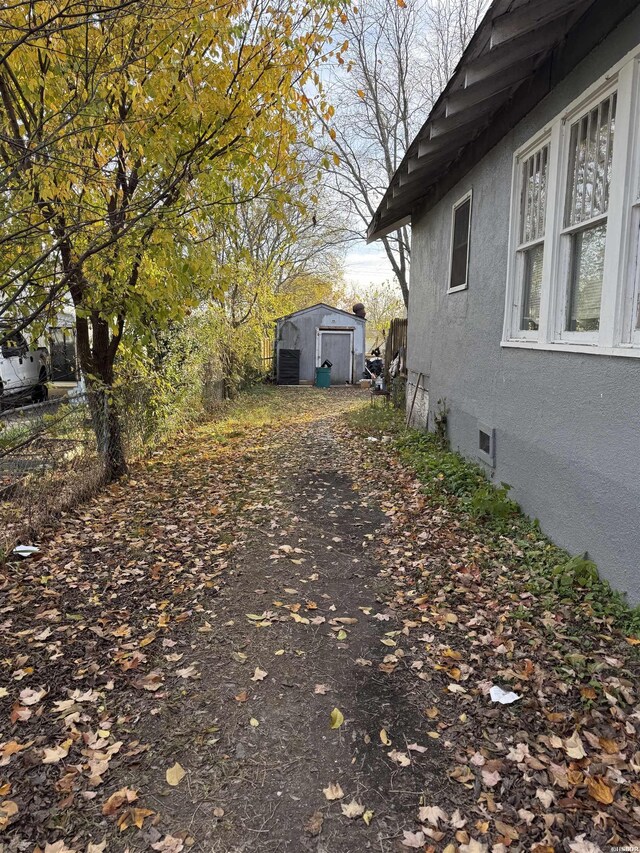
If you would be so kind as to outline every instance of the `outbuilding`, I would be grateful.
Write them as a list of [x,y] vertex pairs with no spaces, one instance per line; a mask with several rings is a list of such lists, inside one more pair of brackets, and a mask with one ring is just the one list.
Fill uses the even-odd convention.
[[314,384],[315,369],[327,361],[331,362],[331,384],[352,384],[362,377],[364,369],[365,337],[365,317],[320,303],[282,317],[276,321],[276,374],[278,385]]

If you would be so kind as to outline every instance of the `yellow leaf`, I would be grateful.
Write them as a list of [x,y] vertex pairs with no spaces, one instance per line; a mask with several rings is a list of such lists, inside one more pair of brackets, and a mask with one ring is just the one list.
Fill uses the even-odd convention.
[[258,720],[255,718],[251,718],[249,722],[252,727],[257,727],[260,725]]
[[343,640],[347,638],[347,633],[345,630],[341,629],[337,634],[337,639],[339,640]]
[[344,721],[344,717],[342,713],[338,708],[334,708],[330,716],[330,729],[338,729],[342,725]]
[[362,99],[366,98],[365,97],[365,94],[363,90],[359,89],[357,91],[357,95]]
[[366,810],[362,816],[363,821],[364,821],[367,826],[370,824],[374,814],[373,810]]
[[383,744],[387,746],[391,745],[391,741],[389,738],[385,729],[380,730],[380,739]]
[[186,774],[186,772],[180,764],[177,762],[166,771],[166,780],[169,785],[176,786],[180,783]]

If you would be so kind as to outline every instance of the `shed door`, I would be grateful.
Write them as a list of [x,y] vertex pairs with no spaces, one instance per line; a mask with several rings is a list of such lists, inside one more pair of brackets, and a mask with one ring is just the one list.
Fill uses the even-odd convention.
[[332,362],[331,379],[331,384],[344,384],[352,381],[352,355],[353,337],[352,333],[321,331],[320,336],[320,365],[327,359]]

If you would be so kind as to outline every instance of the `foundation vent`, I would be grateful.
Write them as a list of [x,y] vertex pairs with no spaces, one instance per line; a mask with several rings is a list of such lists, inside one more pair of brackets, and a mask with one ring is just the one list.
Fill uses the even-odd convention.
[[478,455],[479,459],[493,467],[495,466],[495,429],[494,429],[478,422]]

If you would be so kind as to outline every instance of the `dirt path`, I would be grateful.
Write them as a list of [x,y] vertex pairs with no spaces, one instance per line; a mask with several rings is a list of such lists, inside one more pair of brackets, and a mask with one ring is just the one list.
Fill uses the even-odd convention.
[[[376,507],[353,491],[328,417],[292,434],[287,428],[274,435],[260,463],[273,473],[268,483],[255,484],[243,513],[248,526],[246,539],[235,555],[233,578],[224,588],[214,610],[221,635],[216,660],[201,661],[207,672],[194,714],[216,711],[221,720],[221,735],[208,756],[192,769],[191,783],[213,788],[216,792],[193,819],[194,833],[204,851],[334,851],[391,850],[412,817],[425,786],[439,783],[431,749],[406,772],[386,754],[393,748],[380,743],[380,730],[393,731],[400,752],[410,743],[424,740],[425,720],[378,668],[390,651],[399,627],[393,615],[378,603],[374,586],[379,567],[369,553],[374,530],[387,520]],[[340,809],[353,800],[372,816],[349,818]],[[339,784],[345,796],[331,804],[322,791],[331,784]],[[192,807],[183,790],[176,798],[176,818]],[[345,721],[338,729],[330,730],[331,712],[337,706]],[[226,754],[223,781],[215,759]],[[216,821],[215,810],[222,808],[225,816]],[[191,756],[184,754],[184,767],[192,765]],[[258,666],[260,681],[251,681]]]
[[[371,555],[375,532],[386,520],[374,501],[362,499],[345,473],[348,449],[337,443],[333,428],[344,411],[363,402],[358,392],[281,391],[281,420],[200,431],[195,440],[160,453],[125,482],[62,521],[43,544],[43,559],[14,566],[5,585],[4,638],[15,654],[7,659],[8,686],[0,694],[5,729],[0,751],[0,786],[4,801],[5,850],[83,850],[318,851],[324,853],[396,850],[403,828],[411,826],[424,789],[450,785],[429,742],[412,754],[406,745],[424,741],[425,718],[387,677],[396,665],[394,638],[402,627],[375,594],[379,566]],[[166,773],[177,761],[185,774],[176,786],[168,783]],[[333,711],[341,725],[330,729]]]
[[[537,595],[525,551],[545,552],[550,544],[533,528],[506,521],[495,535],[434,487],[433,468],[422,483],[375,424],[358,433],[346,428],[344,414],[367,403],[357,391],[302,389],[263,390],[219,423],[206,424],[137,467],[130,477],[63,519],[41,540],[41,557],[10,566],[0,581],[0,636],[3,670],[0,686],[0,853],[133,853],[139,851],[222,853],[396,853],[414,848],[429,853],[590,853],[640,845],[640,703],[638,698],[640,638],[623,634],[587,588],[571,598],[546,582]],[[498,706],[488,698],[493,684],[517,692],[517,702]]]

